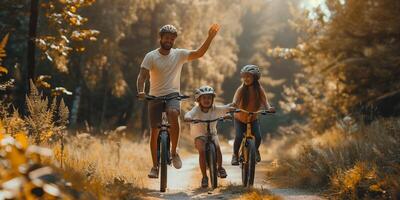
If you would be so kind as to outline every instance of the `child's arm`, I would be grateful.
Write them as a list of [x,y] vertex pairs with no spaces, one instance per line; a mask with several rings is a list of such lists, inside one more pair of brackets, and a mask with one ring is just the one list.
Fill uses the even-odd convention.
[[184,122],[192,122],[193,121],[192,117],[193,119],[194,109],[193,107],[192,110],[188,111],[185,115],[184,118]]
[[233,98],[233,102],[230,104],[232,107],[236,107],[238,106],[240,102],[239,101],[241,97],[241,90],[242,86],[240,86],[236,91]]
[[[262,90],[261,95],[262,100],[261,105],[267,110],[274,111],[274,108],[271,106],[268,100],[266,92],[264,89],[264,88],[261,87],[261,92]],[[273,110],[271,110],[272,108]]]

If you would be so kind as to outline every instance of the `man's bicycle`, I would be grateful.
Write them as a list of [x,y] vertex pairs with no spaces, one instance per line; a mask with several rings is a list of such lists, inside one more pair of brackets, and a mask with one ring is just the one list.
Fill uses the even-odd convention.
[[195,119],[191,120],[191,123],[197,124],[198,123],[202,123],[207,124],[207,130],[206,137],[207,139],[205,145],[206,165],[209,170],[211,186],[214,190],[218,185],[218,183],[217,176],[218,178],[217,163],[217,148],[215,143],[213,139],[213,136],[211,132],[210,124],[213,122],[219,121],[223,121],[227,118],[223,117],[220,117],[215,119],[209,120],[203,120]]
[[162,119],[162,121],[158,128],[159,128],[159,130],[157,142],[157,158],[160,175],[161,179],[160,180],[160,190],[161,192],[165,192],[167,187],[167,165],[171,165],[170,152],[170,139],[169,130],[168,130],[170,126],[168,122],[166,107],[168,101],[174,99],[181,100],[186,99],[191,97],[185,95],[167,96],[156,97],[154,96],[147,95],[146,94],[145,99],[149,101],[154,100],[161,100],[163,104]]
[[243,186],[247,186],[249,187],[253,186],[254,182],[255,173],[256,157],[256,151],[257,151],[255,143],[255,137],[253,132],[252,131],[251,121],[251,117],[258,114],[266,115],[269,113],[274,113],[276,112],[271,112],[267,110],[260,110],[255,112],[251,112],[241,109],[236,109],[236,110],[232,112],[242,112],[248,114],[247,118],[246,127],[246,131],[242,140],[239,150],[239,161],[242,171],[242,182]]

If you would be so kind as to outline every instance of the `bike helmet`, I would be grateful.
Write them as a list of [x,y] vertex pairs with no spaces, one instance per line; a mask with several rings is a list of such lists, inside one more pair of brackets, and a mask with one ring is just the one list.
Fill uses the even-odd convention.
[[195,94],[194,96],[196,101],[198,101],[198,99],[201,95],[210,94],[214,96],[214,98],[216,94],[215,93],[214,89],[212,87],[208,86],[203,86],[195,90]]
[[175,35],[176,37],[177,35],[177,30],[173,25],[167,24],[168,25],[164,25],[163,28],[162,26],[159,32],[160,37],[161,36],[166,33],[170,33]]
[[245,65],[241,70],[240,74],[241,72],[241,74],[246,73],[251,73],[254,77],[255,75],[256,80],[260,79],[261,73],[259,67],[255,65]]

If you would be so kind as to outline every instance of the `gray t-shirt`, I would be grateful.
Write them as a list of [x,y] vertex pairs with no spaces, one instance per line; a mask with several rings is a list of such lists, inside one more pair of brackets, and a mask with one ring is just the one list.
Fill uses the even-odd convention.
[[150,74],[150,90],[149,94],[155,96],[163,96],[172,93],[176,92],[180,92],[180,80],[182,68],[183,64],[187,62],[191,50],[183,49],[173,49],[173,47],[168,55],[163,55],[156,49],[146,54],[146,55],[141,65],[141,67],[149,70]]

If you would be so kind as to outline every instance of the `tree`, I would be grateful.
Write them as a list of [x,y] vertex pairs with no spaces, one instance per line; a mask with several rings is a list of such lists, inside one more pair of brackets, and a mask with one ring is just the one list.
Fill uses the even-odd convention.
[[[354,115],[365,112],[367,107],[377,107],[380,114],[391,115],[399,113],[399,103],[400,83],[398,78],[400,74],[399,65],[399,54],[400,42],[399,37],[400,29],[399,22],[400,2],[394,0],[374,1],[349,0],[344,2],[337,0],[328,0],[327,5],[330,17],[320,9],[316,9],[314,18],[308,16],[299,18],[295,22],[296,26],[303,34],[296,48],[292,49],[285,49],[279,48],[272,50],[271,54],[295,59],[302,67],[301,72],[297,74],[294,86],[285,88],[285,101],[282,105],[288,110],[295,110],[308,114],[311,126],[322,129],[332,126],[336,119],[348,115]],[[391,101],[390,110],[385,110],[382,101]]]

